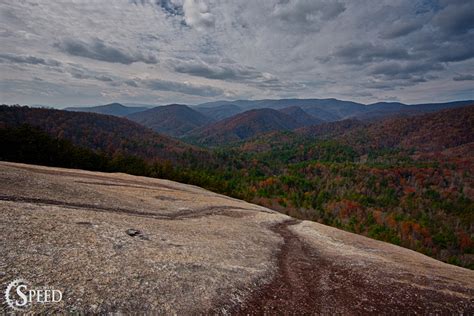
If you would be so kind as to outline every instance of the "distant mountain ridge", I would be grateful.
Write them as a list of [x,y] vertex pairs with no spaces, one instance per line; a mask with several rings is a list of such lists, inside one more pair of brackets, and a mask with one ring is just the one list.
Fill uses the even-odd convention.
[[244,110],[238,106],[234,104],[226,104],[222,105],[213,107],[199,106],[193,107],[193,108],[206,116],[210,117],[216,120],[221,120],[230,117],[239,113],[243,112]]
[[116,116],[121,117],[134,113],[144,111],[148,109],[147,107],[135,107],[125,106],[119,103],[110,103],[110,104],[88,107],[68,107],[64,109],[68,111],[85,112],[103,114]]
[[413,115],[437,111],[443,109],[461,107],[474,103],[474,100],[457,101],[441,103],[405,104],[397,102],[380,102],[367,105],[360,103],[329,98],[331,99],[275,99],[253,100],[220,101],[204,103],[196,107],[217,107],[232,104],[241,108],[244,110],[260,108],[265,108],[280,109],[295,106],[299,107],[307,113],[317,118],[327,121],[336,121],[351,118],[366,119],[381,118],[394,115]]
[[[190,108],[199,112],[205,116],[219,120],[244,112],[251,109],[267,108],[276,109],[281,109],[295,106],[300,108],[308,114],[325,121],[335,121],[350,118],[368,119],[377,118],[393,115],[413,115],[441,110],[443,109],[459,107],[474,103],[474,100],[468,100],[437,103],[406,104],[398,102],[379,102],[366,104],[330,98],[328,99],[273,99],[251,100],[218,101],[202,103],[197,105],[185,105]],[[154,108],[160,107],[169,105],[155,106],[126,106],[120,103],[111,103],[111,104],[88,107],[69,107],[64,109],[71,111],[90,112],[120,116],[124,116]]]

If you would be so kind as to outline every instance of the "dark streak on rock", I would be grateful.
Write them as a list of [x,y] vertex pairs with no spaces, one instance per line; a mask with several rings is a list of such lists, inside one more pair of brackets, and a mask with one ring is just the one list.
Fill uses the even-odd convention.
[[[76,203],[47,199],[1,195],[0,195],[0,201],[4,201],[19,202],[52,205],[73,208],[81,208],[101,212],[108,212],[136,216],[152,218],[164,220],[177,220],[193,218],[197,218],[214,215],[219,215],[239,218],[247,216],[249,211],[257,211],[255,210],[231,206],[213,206],[200,209],[192,210],[191,209],[181,210],[171,214],[161,214],[153,212],[148,212],[112,207],[101,206],[83,203]],[[240,210],[244,212],[235,211]]]
[[[373,273],[363,268],[355,268],[322,256],[316,249],[300,239],[288,229],[288,226],[298,224],[297,220],[290,220],[273,226],[272,230],[284,238],[284,242],[277,255],[278,271],[271,282],[252,293],[251,297],[241,306],[231,310],[229,314],[240,315],[288,315],[353,314],[357,315],[378,314],[473,314],[474,306],[470,300],[446,293],[430,287],[423,288],[397,282],[397,270],[392,273]],[[458,289],[462,292],[469,296],[465,289]]]

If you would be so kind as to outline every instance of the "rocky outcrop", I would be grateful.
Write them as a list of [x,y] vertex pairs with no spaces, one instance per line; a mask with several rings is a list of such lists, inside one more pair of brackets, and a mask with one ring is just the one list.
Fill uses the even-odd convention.
[[[3,291],[11,280],[22,278],[38,286],[49,286],[62,290],[63,297],[60,303],[34,304],[29,309],[34,312],[63,312],[100,313],[113,312],[134,313],[148,311],[161,314],[188,314],[211,313],[217,314],[308,313],[473,313],[474,272],[440,262],[415,252],[312,222],[300,222],[268,209],[191,186],[168,181],[120,174],[110,174],[0,162],[0,250],[0,280]],[[8,312],[10,307],[2,301],[4,310]]]

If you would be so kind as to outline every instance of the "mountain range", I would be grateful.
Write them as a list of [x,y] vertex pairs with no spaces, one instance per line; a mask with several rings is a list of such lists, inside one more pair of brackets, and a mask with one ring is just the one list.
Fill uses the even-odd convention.
[[174,137],[185,137],[198,143],[207,144],[220,144],[224,142],[246,139],[271,131],[294,130],[318,125],[327,122],[336,122],[351,119],[367,122],[394,116],[410,116],[452,108],[460,107],[473,103],[473,101],[459,101],[443,103],[417,104],[409,105],[396,102],[381,102],[366,105],[359,103],[334,99],[281,99],[279,100],[253,100],[219,101],[200,104],[195,106],[174,104],[150,108],[142,107],[129,107],[116,103],[101,106],[80,108],[67,108],[65,110],[91,112],[124,117],[150,128],[159,133]]
[[459,101],[440,103],[406,104],[395,102],[381,102],[370,104],[365,104],[349,101],[334,99],[267,99],[265,100],[251,100],[221,101],[211,102],[198,105],[197,108],[204,107],[221,107],[225,105],[233,105],[239,107],[243,111],[251,109],[265,108],[280,109],[295,106],[299,107],[309,114],[325,121],[335,121],[350,118],[359,118],[363,119],[376,118],[381,118],[393,115],[411,115],[436,111],[447,108],[452,108],[472,104],[474,100]]

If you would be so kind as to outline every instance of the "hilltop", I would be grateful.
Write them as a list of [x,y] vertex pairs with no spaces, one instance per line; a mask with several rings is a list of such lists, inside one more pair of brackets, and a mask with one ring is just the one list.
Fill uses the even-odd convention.
[[140,124],[150,128],[156,132],[171,136],[180,137],[197,128],[213,122],[213,119],[205,116],[199,112],[185,105],[175,104],[157,107],[141,112],[128,115],[127,118]]
[[142,107],[136,106],[133,107],[129,106],[125,106],[119,103],[113,103],[109,104],[89,107],[68,107],[63,110],[71,111],[103,114],[116,116],[121,117],[134,113],[144,111],[148,109],[147,107]]
[[314,116],[309,114],[299,107],[297,106],[291,106],[278,110],[281,112],[288,115],[296,121],[299,127],[313,126],[324,123],[325,121]]
[[276,110],[264,108],[265,109],[256,109],[247,111],[228,118],[194,131],[191,135],[193,138],[197,139],[199,143],[206,144],[224,144],[247,139],[255,136],[259,134],[271,131],[283,131],[295,129],[299,124],[292,116]]

